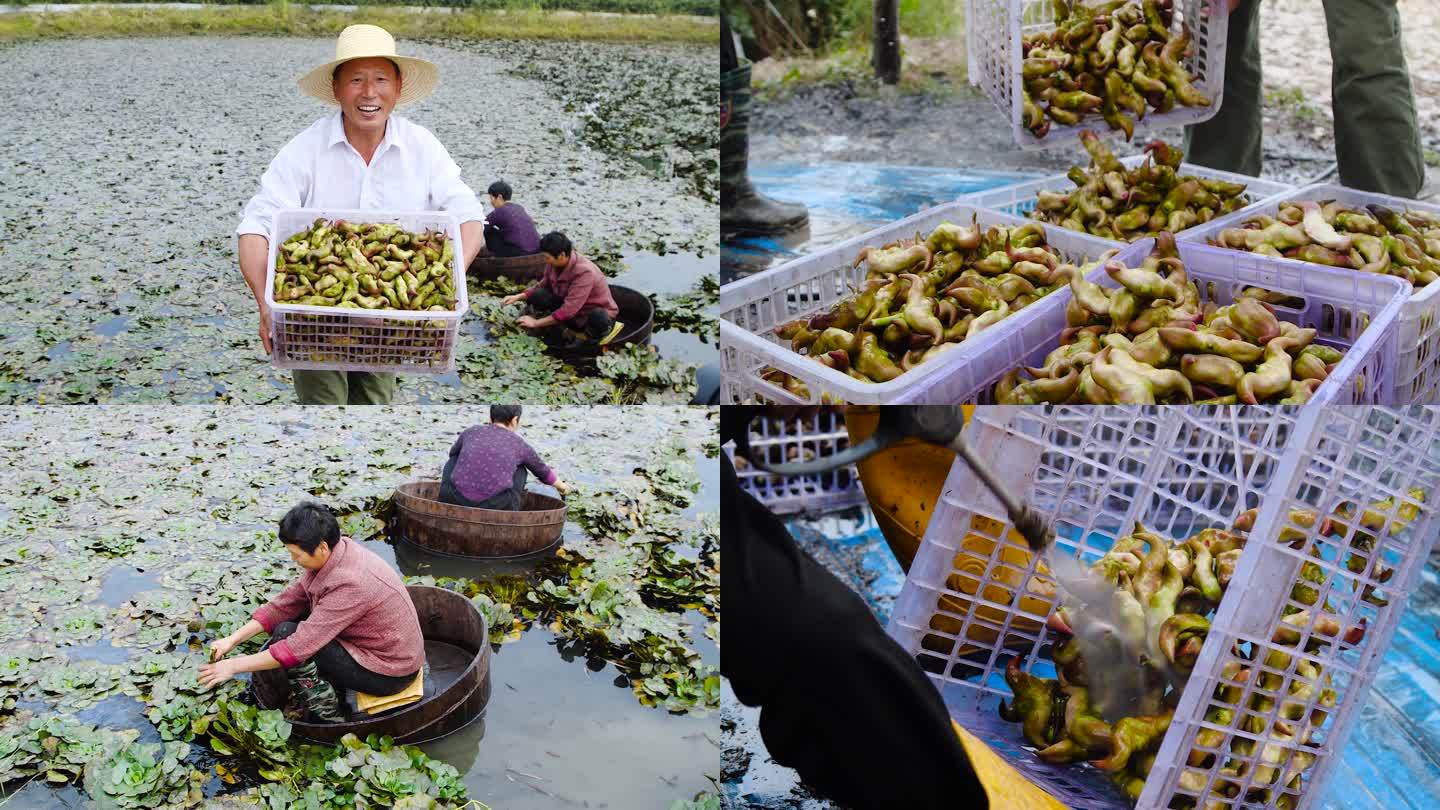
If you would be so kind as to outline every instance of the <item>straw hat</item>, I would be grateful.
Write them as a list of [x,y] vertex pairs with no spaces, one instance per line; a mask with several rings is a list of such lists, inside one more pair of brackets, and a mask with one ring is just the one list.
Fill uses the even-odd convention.
[[312,70],[299,79],[297,83],[303,92],[324,102],[339,106],[333,92],[333,73],[337,66],[350,60],[371,57],[382,57],[394,61],[400,69],[402,91],[395,106],[420,100],[431,94],[438,84],[438,67],[427,60],[396,55],[394,37],[383,28],[365,23],[347,26],[337,38],[335,59]]

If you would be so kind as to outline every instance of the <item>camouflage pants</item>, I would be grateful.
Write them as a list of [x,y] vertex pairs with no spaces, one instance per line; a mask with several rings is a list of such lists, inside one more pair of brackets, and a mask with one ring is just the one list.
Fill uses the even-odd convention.
[[317,664],[312,659],[289,669],[286,674],[290,689],[292,707],[297,710],[306,711],[315,720],[323,722],[343,722],[348,718],[341,708],[339,696],[334,686],[328,681],[321,677]]
[[751,105],[751,67],[746,64],[721,74],[721,137],[720,141],[721,161],[721,180],[722,197],[747,183],[748,155],[748,133]]

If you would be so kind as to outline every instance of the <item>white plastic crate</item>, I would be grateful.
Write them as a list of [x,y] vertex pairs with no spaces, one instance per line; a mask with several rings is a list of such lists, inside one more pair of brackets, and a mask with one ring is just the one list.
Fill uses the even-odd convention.
[[[1219,249],[1201,244],[1180,242],[1178,246],[1189,278],[1197,283],[1202,303],[1210,300],[1221,306],[1232,303],[1240,290],[1253,285],[1283,291],[1304,300],[1304,308],[1274,307],[1279,318],[1317,329],[1316,341],[1345,349],[1346,356],[1309,400],[1315,404],[1388,404],[1395,337],[1394,322],[1404,302],[1408,285],[1393,277],[1340,272],[1325,268],[1278,262],[1267,257]],[[991,390],[1000,377],[1019,366],[1037,366],[1057,345],[1066,325],[1065,309],[1072,294],[1067,288],[1028,307],[1018,317],[1001,322],[987,331],[994,333],[989,351],[963,356],[936,390],[943,390],[946,399],[922,400],[931,403],[992,403]],[[1154,247],[1151,238],[1128,245],[1116,258],[1131,266],[1139,265]],[[1098,267],[1086,277],[1107,289],[1119,285]]]
[[[1258,516],[1136,805],[1141,808],[1202,807],[1223,810],[1277,806],[1282,794],[1291,807],[1313,807],[1338,759],[1440,526],[1435,502],[1440,475],[1440,408],[979,408],[965,434],[1000,476],[1057,527],[1056,551],[1091,563],[1138,522],[1168,540],[1183,539],[1206,527],[1230,528],[1241,511],[1257,507]],[[1048,765],[1037,758],[1015,724],[998,718],[997,703],[1011,694],[1001,674],[1014,654],[1023,670],[1053,678],[1052,647],[1057,639],[1044,623],[1057,606],[1050,581],[1014,538],[1005,512],[964,463],[956,460],[892,615],[887,631],[929,674],[956,720],[977,734],[1033,781],[1072,807],[1094,810],[1132,806],[1102,773],[1086,764]],[[1324,516],[1345,500],[1367,505],[1392,497],[1386,520],[1397,519],[1401,505],[1419,509],[1409,526],[1359,555],[1395,571],[1387,582],[1345,566],[1354,529],[1328,539],[1290,520],[1291,510],[1312,509]],[[1365,631],[1312,651],[1272,641],[1290,601],[1291,587],[1306,562],[1320,567],[1317,602],[1343,628]],[[1286,768],[1295,750],[1316,758],[1296,791],[1274,790],[1266,802],[1246,798],[1246,789],[1264,787],[1255,764],[1268,746]],[[1236,650],[1250,653],[1243,665],[1265,672],[1274,683],[1247,680],[1229,722],[1206,720],[1209,709],[1227,707],[1214,692],[1227,662],[1242,661]],[[1287,743],[1277,733],[1277,709],[1255,710],[1253,696],[1272,697],[1310,719],[1318,705],[1327,712],[1308,744]],[[1334,690],[1334,706],[1319,705],[1320,687],[1306,698],[1289,690],[1316,683],[1297,669],[1301,662],[1321,667],[1323,686]],[[1220,735],[1212,761],[1192,768],[1187,763],[1201,728]],[[1389,603],[1383,607],[1360,599],[1363,586],[1376,586]],[[1296,627],[1303,640],[1322,637],[1313,619]],[[1246,763],[1238,779],[1218,775],[1223,764]],[[1289,656],[1284,667],[1260,666],[1270,652]],[[1303,542],[1276,542],[1282,530],[1303,535]],[[1427,502],[1417,504],[1406,494],[1410,487],[1422,488]],[[1257,743],[1249,754],[1230,748],[1239,739]],[[1238,796],[1221,792],[1227,781],[1237,783]]]
[[[272,363],[278,368],[386,372],[409,374],[443,374],[454,370],[456,342],[460,323],[469,307],[459,226],[452,215],[442,212],[399,212],[319,209],[282,209],[273,215],[264,295],[272,317]],[[275,262],[279,246],[293,234],[309,229],[317,218],[365,223],[396,223],[408,231],[443,230],[451,241],[454,255],[452,266],[457,303],[452,311],[417,312],[312,306],[277,302],[274,298]]]
[[[958,202],[1025,217],[1036,207],[1038,191],[1068,192],[1076,187],[1066,175],[1061,174],[965,195],[959,198]],[[1246,184],[1247,205],[1235,213],[1240,213],[1277,196],[1294,190],[1293,186],[1277,182],[1223,171],[1183,162],[1177,174]],[[1128,169],[1136,168],[1146,160],[1146,154],[1123,157],[1120,162]],[[1117,240],[1107,240],[1116,245],[1125,244]]]
[[[1440,282],[1416,289],[1406,282],[1407,299],[1397,319],[1397,340],[1393,376],[1394,391],[1384,402],[1396,404],[1440,402]],[[1357,191],[1336,185],[1319,184],[1300,188],[1264,201],[1260,204],[1187,230],[1183,237],[1183,241],[1206,242],[1225,228],[1236,227],[1247,218],[1262,214],[1274,216],[1283,202],[1336,200],[1345,205],[1362,207],[1367,204],[1378,204],[1398,210],[1412,209],[1440,215],[1440,206],[1373,193]],[[1279,259],[1287,264],[1309,267],[1315,266],[1293,259]]]
[[[966,20],[970,78],[1010,120],[1014,139],[1022,149],[1037,149],[1073,143],[1081,130],[1111,131],[1098,113],[1084,117],[1078,125],[1068,127],[1048,118],[1052,126],[1045,138],[1036,138],[1023,124],[1022,77],[1022,36],[1055,28],[1052,0],[969,0]],[[1171,29],[1178,31],[1182,20],[1189,27],[1192,37],[1191,54],[1183,61],[1196,89],[1212,100],[1208,107],[1177,107],[1163,114],[1148,109],[1144,119],[1136,122],[1136,135],[1146,128],[1155,129],[1199,123],[1216,115],[1222,102],[1228,15],[1205,13],[1214,0],[1174,0],[1174,19]]]
[[[943,386],[949,370],[968,356],[984,353],[993,342],[992,332],[1041,303],[1037,301],[944,354],[886,383],[864,383],[798,354],[770,332],[776,325],[820,312],[853,293],[847,285],[859,285],[865,278],[865,269],[851,266],[861,249],[927,233],[944,220],[967,226],[975,215],[982,226],[1026,224],[1028,219],[949,202],[815,253],[721,287],[720,296],[722,403],[739,404],[761,400],[799,405],[799,399],[781,387],[761,379],[760,370],[768,366],[784,371],[806,382],[813,402],[820,402],[822,395],[833,401],[860,404],[886,404],[911,401],[938,401],[931,392],[935,386]],[[1045,224],[1046,243],[1077,265],[1114,247],[1104,240]],[[1070,293],[1061,288],[1041,301]]]
[[[735,467],[739,484],[777,514],[826,511],[863,503],[866,499],[854,464],[819,474],[785,476],[766,472],[747,465],[742,459]],[[823,409],[809,418],[775,421],[759,418],[751,421],[749,441],[752,453],[772,463],[804,461],[831,455],[850,446],[842,413],[828,409]]]
[[[1140,472],[1151,460],[1147,445],[1127,446],[1125,440],[1131,429],[1131,409],[1108,408],[1062,408],[1053,413],[1054,421],[1063,429],[1055,431],[1051,439],[1056,448],[1066,452],[1083,452],[1094,464],[1066,470],[1076,480],[1103,484],[1111,469],[1119,468],[1138,478]],[[1259,442],[1275,427],[1276,421],[1266,408],[1239,408],[1225,414],[1226,424],[1253,442]],[[1228,472],[1246,463],[1248,455],[1216,450],[1190,436],[1190,444],[1177,444],[1171,449],[1180,450],[1210,469]],[[1167,469],[1156,482],[1164,486],[1184,486],[1184,477],[1173,477]],[[1197,406],[1194,411],[1201,420],[1221,411]],[[1268,473],[1261,471],[1255,480],[1260,483],[1268,479]],[[1042,479],[1050,467],[1042,466],[1036,473]],[[1123,454],[1115,448],[1124,448]]]

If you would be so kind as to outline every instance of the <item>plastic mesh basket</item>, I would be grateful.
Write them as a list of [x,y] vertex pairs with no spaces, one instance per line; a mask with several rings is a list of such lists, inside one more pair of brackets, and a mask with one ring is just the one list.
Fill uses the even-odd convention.
[[[1241,512],[1255,507],[1259,513],[1139,798],[1140,808],[1201,807],[1218,809],[1309,806],[1335,765],[1437,532],[1435,486],[1440,480],[1440,409],[1322,408],[997,408],[978,408],[965,436],[1003,479],[1050,519],[1058,535],[1054,551],[1092,562],[1138,522],[1169,540],[1182,539],[1205,527],[1229,528]],[[1048,765],[1037,758],[1016,724],[1000,721],[996,706],[1011,693],[1001,674],[1013,655],[1022,669],[1047,678],[1056,674],[1049,656],[1056,637],[1044,624],[1058,601],[999,505],[962,461],[955,462],[894,610],[888,631],[919,663],[940,690],[953,716],[1029,777],[1074,808],[1125,808],[1132,804],[1090,765]],[[1324,537],[1320,521],[1293,520],[1293,510],[1311,509],[1325,516],[1345,501],[1366,505],[1389,498],[1378,514],[1387,523],[1414,509],[1409,525],[1364,547],[1352,519]],[[1291,591],[1303,565],[1315,565],[1316,606],[1325,606],[1285,623],[1294,637],[1281,642],[1282,618],[1301,608]],[[1237,695],[1216,692],[1228,663],[1253,669]],[[1295,717],[1307,718],[1309,740],[1289,739]],[[1291,766],[1302,773],[1294,788],[1273,777]],[[1378,605],[1361,598],[1369,586],[1389,601]],[[1428,504],[1407,493],[1414,486],[1427,493]],[[1219,721],[1221,707],[1233,709],[1229,720]],[[1362,564],[1345,564],[1352,552]]]
[[[915,401],[942,401],[949,370],[966,357],[986,352],[994,326],[943,355],[885,383],[864,383],[793,352],[787,343],[770,334],[770,330],[786,321],[820,312],[852,293],[848,285],[858,285],[865,278],[865,269],[852,267],[856,256],[865,247],[880,246],[901,238],[927,233],[943,221],[967,225],[974,215],[982,226],[1024,224],[1030,220],[951,202],[720,288],[722,403],[739,404],[761,400],[798,405],[797,396],[759,377],[764,367],[778,368],[806,382],[813,402],[828,401],[862,404],[884,404]],[[1096,257],[1114,246],[1104,240],[1045,224],[1047,243],[1075,263]],[[1023,317],[1037,302],[999,323]],[[1070,293],[1063,289],[1048,295],[1042,302]]]
[[[785,476],[769,473],[750,467],[743,458],[734,460],[739,485],[777,513],[820,512],[863,503],[866,499],[854,464],[818,474],[796,476]],[[751,452],[773,463],[809,460],[830,455],[850,445],[842,414],[832,409],[822,409],[811,417],[778,421],[761,418],[752,421],[750,440]]]
[[[1298,307],[1276,306],[1279,318],[1317,329],[1317,341],[1345,349],[1346,356],[1309,400],[1316,404],[1386,403],[1393,369],[1394,325],[1409,286],[1395,278],[1284,263],[1266,257],[1183,242],[1178,245],[1188,275],[1198,286],[1202,303],[1210,300],[1221,306],[1231,303],[1244,287],[1259,286],[1288,293],[1304,304]],[[1037,366],[1057,345],[1066,326],[1065,309],[1072,294],[1067,288],[1028,307],[1017,316],[994,326],[989,352],[966,355],[950,369],[942,390],[951,398],[912,401],[932,403],[993,403],[990,393],[995,383],[1007,372],[1022,365]],[[1138,265],[1153,249],[1152,238],[1131,244],[1116,257],[1130,266]],[[1107,289],[1118,285],[1100,267],[1086,277]]]
[[[966,22],[970,77],[1009,119],[1015,142],[1025,149],[1045,148],[1077,141],[1080,130],[1108,131],[1108,126],[1097,113],[1086,117],[1076,126],[1065,126],[1053,121],[1045,138],[1037,138],[1023,126],[1022,95],[1022,35],[1055,28],[1052,0],[969,0]],[[1189,27],[1192,37],[1191,53],[1183,63],[1194,78],[1194,86],[1211,100],[1209,107],[1178,107],[1164,114],[1151,111],[1135,125],[1137,133],[1143,128],[1162,128],[1198,123],[1216,115],[1222,102],[1228,15],[1207,15],[1205,0],[1174,0],[1174,29],[1178,31],[1181,20]]]
[[[957,201],[982,208],[1026,217],[1036,206],[1038,191],[1066,192],[1075,188],[1074,184],[1065,174],[1047,177],[962,196]],[[1293,186],[1273,181],[1241,175],[1182,162],[1178,173],[1208,179],[1242,183],[1246,185],[1247,206],[1240,213],[1282,194],[1293,191]],[[1146,155],[1134,155],[1121,159],[1121,163],[1132,169],[1145,162]],[[1123,244],[1117,240],[1107,240],[1116,245]]]
[[[1393,377],[1393,392],[1383,401],[1394,404],[1440,402],[1440,316],[1440,282],[1416,290],[1406,283],[1407,299],[1397,318],[1397,338]],[[1282,202],[1334,200],[1349,206],[1380,204],[1396,210],[1410,209],[1440,214],[1440,206],[1373,193],[1356,191],[1340,186],[1323,184],[1303,187],[1267,200],[1257,205],[1184,231],[1183,241],[1207,242],[1225,228],[1236,227],[1244,220],[1259,214],[1274,215]],[[1295,259],[1279,259],[1290,265],[1314,267]]]
[[[272,363],[279,368],[387,372],[410,374],[443,374],[454,370],[456,341],[461,320],[469,308],[459,224],[445,212],[397,212],[319,209],[284,209],[273,216],[266,279],[266,301],[272,317]],[[408,231],[443,230],[452,241],[454,256],[452,267],[457,303],[452,311],[413,312],[394,310],[367,310],[280,303],[274,300],[275,262],[279,245],[293,234],[308,229],[318,217],[364,223],[396,223]]]

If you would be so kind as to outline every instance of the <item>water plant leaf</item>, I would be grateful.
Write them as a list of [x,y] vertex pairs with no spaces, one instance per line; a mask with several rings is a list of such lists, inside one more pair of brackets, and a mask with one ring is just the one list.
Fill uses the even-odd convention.
[[127,740],[115,740],[108,743],[103,754],[89,761],[84,768],[84,787],[96,807],[102,810],[116,810],[134,808],[186,808],[198,806],[203,799],[202,786],[208,777],[203,773],[183,763],[191,747],[185,742],[175,742],[143,744]]

